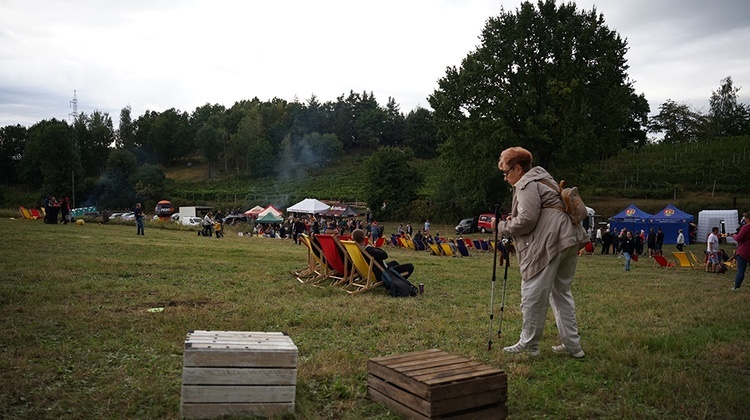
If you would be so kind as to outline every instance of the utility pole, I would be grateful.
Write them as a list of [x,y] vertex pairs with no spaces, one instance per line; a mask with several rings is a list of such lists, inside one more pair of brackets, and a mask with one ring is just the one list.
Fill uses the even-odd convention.
[[73,98],[70,102],[70,107],[74,110],[68,115],[73,118],[73,120],[77,119],[78,115],[78,109],[77,104],[78,106],[77,96],[77,92],[75,89],[74,92]]
[[[70,107],[74,110],[68,116],[73,118],[72,133],[74,143],[78,148],[78,134],[75,125],[78,115],[78,109],[77,92],[75,89],[74,92],[73,98],[70,102]],[[72,194],[72,208],[75,208],[75,181],[74,170],[71,170]]]

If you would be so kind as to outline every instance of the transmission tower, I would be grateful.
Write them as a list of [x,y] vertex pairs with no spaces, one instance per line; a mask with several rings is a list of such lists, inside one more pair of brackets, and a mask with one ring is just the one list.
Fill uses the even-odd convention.
[[70,102],[70,107],[74,110],[68,115],[72,117],[75,121],[76,120],[78,116],[78,108],[77,93],[75,89],[74,92],[73,98]]

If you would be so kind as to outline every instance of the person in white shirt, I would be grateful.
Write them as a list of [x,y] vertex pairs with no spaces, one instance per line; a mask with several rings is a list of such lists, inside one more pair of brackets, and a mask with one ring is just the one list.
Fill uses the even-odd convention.
[[706,272],[710,272],[713,273],[718,272],[719,265],[722,263],[719,254],[719,240],[718,236],[719,228],[714,226],[710,235],[708,236],[706,254],[707,252]]
[[676,239],[676,245],[677,249],[681,252],[683,251],[684,241],[685,243],[684,238],[683,231],[684,230],[680,229],[678,231],[677,241]]

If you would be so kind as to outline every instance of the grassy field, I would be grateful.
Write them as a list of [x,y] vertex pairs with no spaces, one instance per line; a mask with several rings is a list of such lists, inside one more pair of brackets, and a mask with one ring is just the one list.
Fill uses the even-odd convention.
[[[509,411],[511,418],[749,418],[750,408],[750,280],[738,291],[730,290],[733,276],[653,268],[645,257],[625,274],[622,259],[601,255],[581,257],[574,288],[585,359],[577,360],[549,351],[558,341],[550,312],[540,357],[504,355],[501,347],[517,342],[520,326],[518,270],[514,261],[508,275],[506,307],[499,339],[497,310],[492,335],[488,325],[493,255],[486,253],[464,258],[433,257],[427,253],[387,248],[393,259],[415,263],[414,283],[425,283],[425,295],[397,300],[378,290],[351,297],[340,290],[300,284],[288,273],[305,265],[305,250],[290,241],[240,237],[231,232],[223,239],[197,237],[194,232],[147,225],[146,236],[136,236],[134,225],[51,225],[7,218],[0,219],[0,229],[8,235],[0,245],[0,418],[179,418],[183,343],[188,329],[287,331],[300,350],[295,419],[390,419],[399,417],[366,397],[366,361],[371,357],[435,348],[503,369],[509,374]],[[499,308],[503,273],[499,268],[494,301]],[[162,313],[147,312],[152,307],[165,307]],[[486,347],[491,335],[494,344],[491,352]]]

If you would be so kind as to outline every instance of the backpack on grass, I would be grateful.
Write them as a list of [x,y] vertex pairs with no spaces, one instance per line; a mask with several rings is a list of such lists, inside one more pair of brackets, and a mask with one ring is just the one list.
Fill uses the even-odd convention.
[[392,297],[401,297],[416,296],[418,292],[418,288],[411,283],[393,268],[388,268],[381,273],[381,280],[383,281],[383,285],[389,292]]
[[577,187],[567,188],[565,186],[565,181],[561,179],[559,186],[545,179],[541,179],[540,182],[557,191],[560,195],[563,202],[563,206],[544,206],[555,208],[568,214],[573,224],[578,225],[579,224],[588,217],[588,211],[579,194]]

